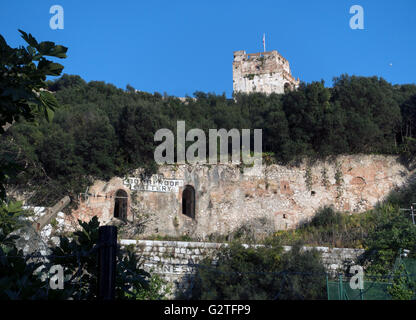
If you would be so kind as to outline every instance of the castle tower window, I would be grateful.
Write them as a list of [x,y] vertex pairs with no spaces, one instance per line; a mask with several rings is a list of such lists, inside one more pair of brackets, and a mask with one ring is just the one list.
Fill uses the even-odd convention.
[[291,91],[291,86],[287,81],[284,85],[284,91],[285,93]]
[[128,196],[125,190],[118,190],[116,193],[115,198],[114,213],[114,217],[119,219],[126,220],[127,218],[127,210]]
[[190,185],[186,185],[183,191],[182,196],[182,213],[187,216],[193,219],[195,218],[195,188]]

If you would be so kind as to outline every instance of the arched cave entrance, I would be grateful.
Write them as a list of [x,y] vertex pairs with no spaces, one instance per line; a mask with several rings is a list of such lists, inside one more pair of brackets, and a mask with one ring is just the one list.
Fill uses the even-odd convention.
[[127,212],[128,194],[123,190],[118,190],[116,193],[115,198],[114,213],[114,217],[119,219],[126,220],[127,218]]
[[183,191],[182,196],[182,213],[187,216],[193,219],[195,218],[195,191],[194,187],[190,185],[186,185]]

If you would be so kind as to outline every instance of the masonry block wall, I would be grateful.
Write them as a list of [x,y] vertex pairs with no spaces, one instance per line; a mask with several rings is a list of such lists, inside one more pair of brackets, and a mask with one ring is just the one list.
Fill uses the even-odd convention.
[[[217,249],[228,244],[220,243],[196,242],[168,241],[134,240],[121,240],[121,245],[135,245],[137,254],[142,257],[144,269],[160,275],[173,286],[173,296],[178,293],[184,291],[192,285],[193,277],[198,264],[203,258],[214,254]],[[304,251],[314,248],[321,252],[322,256],[322,261],[329,275],[334,275],[340,272],[345,272],[348,265],[353,265],[359,256],[365,252],[361,249],[339,248],[317,247],[303,247]],[[285,251],[291,250],[290,246],[283,247]]]

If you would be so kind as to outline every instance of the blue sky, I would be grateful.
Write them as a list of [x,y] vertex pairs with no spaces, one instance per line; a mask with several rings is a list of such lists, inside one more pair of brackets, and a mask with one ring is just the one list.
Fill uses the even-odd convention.
[[[262,37],[265,32],[267,50],[277,50],[289,60],[293,75],[306,82],[324,79],[327,85],[331,85],[333,77],[344,73],[367,76],[378,75],[395,84],[416,83],[416,0],[383,1],[379,0],[297,0],[247,1],[241,0],[171,1],[94,1],[65,0],[19,1],[3,0],[0,4],[0,32],[12,47],[24,44],[18,32],[18,28],[31,33],[40,41],[49,40],[68,47],[68,58],[62,61],[65,73],[77,74],[86,80],[99,80],[111,83],[124,89],[127,83],[139,90],[164,93],[179,96],[191,95],[196,91],[232,94],[232,69],[233,51],[242,50],[249,52],[262,52]],[[53,30],[49,27],[50,7],[57,4],[64,8],[64,30]],[[361,5],[364,10],[364,30],[352,30],[349,26],[350,15],[349,10],[352,5]]]

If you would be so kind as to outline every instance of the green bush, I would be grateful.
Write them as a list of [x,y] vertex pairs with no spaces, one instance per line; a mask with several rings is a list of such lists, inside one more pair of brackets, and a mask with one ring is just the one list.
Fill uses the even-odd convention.
[[252,300],[275,299],[283,300],[292,299],[325,299],[325,270],[321,261],[320,254],[314,250],[302,252],[298,245],[287,253],[283,252],[282,246],[272,245],[253,247],[247,247],[235,242],[220,249],[215,259],[207,258],[202,262],[198,268],[190,295],[192,299],[217,299],[221,300],[236,299],[248,299]]
[[336,211],[331,207],[324,207],[316,212],[315,216],[311,219],[310,226],[321,227],[328,227],[338,225],[342,223],[343,221],[343,217],[341,213],[337,211]]
[[367,249],[363,258],[362,263],[369,265],[367,272],[376,275],[385,275],[391,272],[395,260],[400,249],[406,249],[410,250],[409,258],[416,257],[416,227],[412,224],[411,220],[407,214],[399,210],[397,206],[385,205],[376,209],[374,214],[377,216],[377,224],[373,231],[369,233],[368,237],[366,238],[365,243]]
[[394,278],[392,286],[387,289],[389,294],[391,295],[393,300],[411,300],[416,298],[416,282],[410,280],[410,278],[406,275],[405,270],[403,264],[394,272]]

